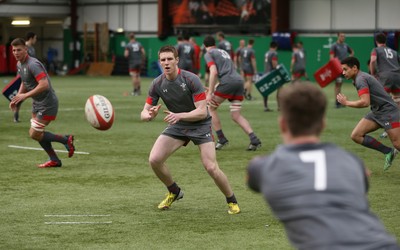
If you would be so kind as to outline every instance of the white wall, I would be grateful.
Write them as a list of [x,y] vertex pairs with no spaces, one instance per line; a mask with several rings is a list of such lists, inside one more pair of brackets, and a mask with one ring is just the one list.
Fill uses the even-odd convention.
[[378,29],[385,29],[387,30],[400,28],[400,1],[398,0],[290,0],[290,23],[291,29],[295,30],[313,32],[336,31],[369,32]]

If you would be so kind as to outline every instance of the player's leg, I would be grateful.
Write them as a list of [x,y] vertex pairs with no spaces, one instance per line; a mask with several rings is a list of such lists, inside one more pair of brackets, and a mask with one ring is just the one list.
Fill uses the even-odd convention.
[[14,107],[16,107],[14,111],[13,110],[14,121],[15,123],[19,123],[20,122],[19,118],[19,114],[20,108],[22,104],[22,102],[20,102]]
[[213,179],[215,183],[220,190],[225,196],[229,207],[228,214],[236,214],[240,212],[240,209],[238,205],[237,201],[227,177],[224,173],[219,167],[216,159],[216,155],[214,147],[213,142],[206,142],[208,143],[203,143],[199,145],[201,157],[202,162],[207,172]]
[[246,74],[245,77],[245,98],[248,100],[252,100],[252,83],[253,75],[251,74]]
[[46,140],[43,140],[45,127],[52,121],[50,120],[46,120],[40,119],[34,116],[31,120],[31,127],[29,131],[29,134],[31,138],[39,142],[39,143],[48,155],[50,160],[42,164],[41,164],[37,166],[41,168],[54,167],[61,167],[62,165],[61,161],[58,157],[54,150],[50,141]]
[[231,103],[230,108],[230,112],[232,120],[240,126],[245,133],[249,136],[250,142],[250,143],[247,149],[249,151],[254,151],[261,147],[261,142],[258,137],[257,137],[253,131],[251,126],[247,119],[241,114],[242,101],[236,100],[232,100]]
[[180,188],[173,179],[171,174],[168,168],[165,163],[169,156],[171,155],[185,143],[185,141],[179,140],[166,135],[161,134],[157,139],[153,146],[149,156],[149,163],[153,171],[156,175],[166,187],[168,190],[167,196],[158,206],[159,209],[168,209],[172,204],[175,200],[179,200],[183,197],[183,193]]
[[141,95],[141,79],[140,75],[141,71],[141,67],[139,64],[136,69],[136,73],[134,77],[134,90],[136,91],[136,95]]
[[137,90],[137,78],[138,73],[136,69],[134,68],[130,68],[129,73],[131,77],[132,85],[133,91],[132,89],[132,94],[133,96],[137,96],[138,95]]
[[213,96],[210,102],[208,103],[209,107],[210,114],[212,117],[212,126],[217,135],[218,140],[216,144],[215,149],[219,150],[221,149],[229,143],[228,139],[225,136],[222,130],[222,127],[220,119],[217,110],[221,103],[225,101],[225,98],[223,98],[219,96],[213,95]]

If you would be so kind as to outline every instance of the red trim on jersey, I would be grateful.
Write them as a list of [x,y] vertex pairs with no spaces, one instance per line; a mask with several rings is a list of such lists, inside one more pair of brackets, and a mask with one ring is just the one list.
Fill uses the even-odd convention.
[[392,128],[396,128],[400,127],[400,122],[395,122],[391,123]]
[[55,120],[56,118],[56,116],[52,116],[44,115],[43,114],[42,119],[48,121]]
[[242,101],[244,99],[243,96],[244,95],[237,96],[239,95],[232,95],[226,94],[219,92],[214,92],[214,95],[230,100],[237,100]]
[[334,51],[330,51],[329,53],[330,55],[334,55]]
[[273,57],[272,60],[273,61],[277,61],[279,59],[277,57]]
[[364,89],[360,89],[358,92],[359,97],[360,96],[364,94],[369,94],[370,92],[369,93],[369,88],[362,88]]
[[149,95],[146,100],[146,103],[150,105],[153,105],[153,100]]
[[35,76],[36,81],[38,81],[45,77],[46,77],[46,73],[44,72],[39,73],[37,76]]
[[212,67],[210,66],[215,65],[215,62],[211,61],[212,62],[208,62],[207,65],[208,67]]
[[203,93],[202,93],[195,95],[194,96],[194,101],[196,102],[201,101],[206,99],[206,95],[204,91]]
[[[400,93],[400,89],[397,88],[389,90],[390,91],[393,93]],[[386,91],[386,88],[385,89]]]
[[376,56],[377,54],[376,55],[376,50],[375,49],[371,52],[371,56]]
[[244,76],[253,76],[254,74],[249,73],[245,73]]
[[305,73],[293,73],[293,75],[295,78],[299,78],[304,76],[305,78]]

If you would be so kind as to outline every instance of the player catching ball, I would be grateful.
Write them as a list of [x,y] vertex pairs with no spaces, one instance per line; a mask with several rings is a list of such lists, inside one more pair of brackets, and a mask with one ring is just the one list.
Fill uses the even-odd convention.
[[72,157],[75,150],[73,142],[74,138],[72,135],[58,135],[45,131],[45,127],[53,120],[55,120],[58,110],[58,99],[51,84],[49,76],[42,63],[35,58],[28,56],[28,49],[23,38],[15,38],[11,44],[13,54],[18,62],[17,64],[18,74],[21,77],[22,83],[17,95],[11,100],[10,105],[11,110],[15,110],[18,104],[28,98],[33,98],[31,126],[29,133],[30,137],[38,142],[48,155],[50,160],[42,164],[38,165],[39,168],[58,167],[62,166],[61,160],[59,159],[52,146],[51,142],[58,142],[64,144],[68,152],[68,156]]
[[[341,61],[343,73],[346,79],[351,79],[358,92],[359,100],[351,101],[343,94],[339,93],[336,98],[340,104],[350,107],[357,108],[361,108],[370,107],[371,111],[362,118],[353,130],[351,136],[353,141],[365,147],[379,151],[385,155],[385,159],[384,170],[388,170],[391,166],[394,159],[400,147],[400,113],[397,105],[376,78],[364,72],[360,71],[360,64],[358,59],[354,57],[347,57]],[[384,145],[368,134],[381,128],[383,128],[387,133],[394,147],[394,148]]]
[[165,162],[174,152],[191,141],[199,147],[201,160],[206,170],[225,197],[229,207],[228,214],[236,214],[241,212],[232,189],[226,176],[219,167],[216,158],[215,145],[213,139],[211,125],[211,117],[208,110],[205,90],[198,76],[190,72],[178,68],[178,53],[175,47],[167,45],[160,48],[158,53],[160,64],[163,70],[163,74],[154,79],[150,87],[147,99],[141,114],[141,121],[152,121],[157,115],[161,106],[157,104],[161,97],[168,109],[165,113],[164,121],[168,123],[167,127],[157,139],[150,153],[149,162],[154,172],[167,188],[168,192],[166,197],[158,206],[159,209],[166,209],[170,208],[173,202],[183,198],[184,193],[174,180]]

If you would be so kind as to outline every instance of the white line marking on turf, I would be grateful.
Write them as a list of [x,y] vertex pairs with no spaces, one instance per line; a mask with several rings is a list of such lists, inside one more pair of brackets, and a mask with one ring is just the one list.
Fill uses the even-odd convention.
[[[29,147],[13,145],[8,145],[8,147],[12,148],[21,149],[34,150],[43,151],[43,148]],[[73,153],[77,154],[81,154],[88,155],[91,153],[87,152],[76,151]],[[64,150],[55,150],[55,152],[59,152],[68,153],[68,151]]]
[[69,225],[74,224],[112,224],[112,221],[106,221],[104,222],[45,222],[46,225],[66,225],[71,224]]
[[43,215],[46,217],[109,217],[112,215],[108,214],[52,214],[48,215]]

